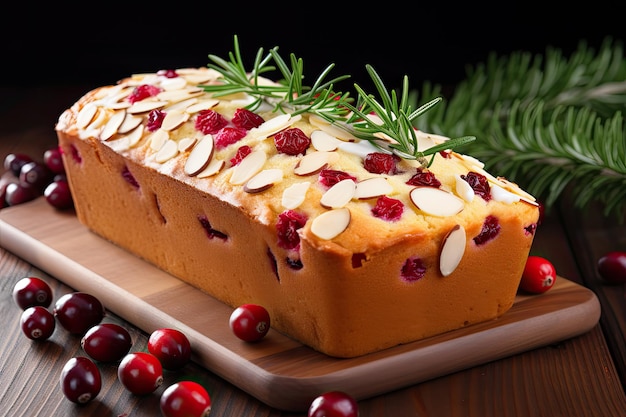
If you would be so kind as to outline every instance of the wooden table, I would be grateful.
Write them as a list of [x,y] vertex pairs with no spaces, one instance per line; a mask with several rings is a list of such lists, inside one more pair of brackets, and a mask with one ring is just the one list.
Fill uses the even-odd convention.
[[[412,386],[359,401],[360,416],[481,416],[561,416],[565,417],[582,416],[626,417],[626,302],[624,285],[606,285],[599,278],[595,267],[598,257],[611,250],[626,250],[626,224],[618,225],[614,219],[603,218],[597,211],[580,212],[564,203],[548,214],[536,235],[533,252],[551,260],[560,275],[593,291],[601,304],[601,316],[598,324],[582,335],[433,379]],[[72,290],[66,284],[0,247],[0,313],[3,335],[0,339],[0,410],[6,416],[159,416],[158,394],[138,397],[128,393],[115,379],[115,365],[102,366],[104,385],[96,400],[79,407],[64,398],[59,387],[59,372],[67,360],[81,353],[79,338],[57,331],[47,343],[32,342],[24,337],[19,326],[20,311],[12,300],[11,291],[16,281],[26,276],[41,276],[53,283],[55,294]],[[54,124],[59,114],[91,86],[80,85],[60,87],[34,87],[30,89],[0,88],[0,159],[12,152],[23,152],[37,157],[56,142]],[[212,416],[306,416],[304,412],[288,412],[272,408],[196,363],[190,363],[184,371],[185,377],[200,381],[211,388],[213,404]],[[129,329],[137,351],[146,349],[148,334],[114,314],[110,319],[118,321]],[[164,385],[175,376],[166,373]]]

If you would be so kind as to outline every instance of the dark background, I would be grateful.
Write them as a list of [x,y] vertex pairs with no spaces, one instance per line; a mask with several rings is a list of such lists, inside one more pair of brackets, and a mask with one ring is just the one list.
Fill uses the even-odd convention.
[[351,74],[351,83],[340,86],[345,91],[355,82],[370,89],[365,64],[372,64],[389,88],[400,86],[403,75],[408,75],[411,86],[418,87],[425,81],[452,86],[465,77],[467,67],[485,61],[490,51],[502,55],[521,50],[542,55],[549,46],[570,54],[582,40],[597,48],[606,38],[621,40],[625,38],[626,28],[618,3],[604,1],[561,5],[506,2],[491,4],[437,2],[405,2],[383,1],[367,5],[362,2],[247,2],[226,0],[219,2],[121,2],[109,1],[73,3],[58,2],[35,5],[30,2],[15,3],[2,11],[0,18],[2,65],[0,86],[23,87],[51,84],[81,84],[87,88],[112,83],[132,73],[188,66],[204,66],[209,62],[208,53],[226,57],[233,45],[233,35],[238,35],[244,60],[251,65],[258,47],[267,50],[277,45],[284,59],[292,52],[304,59],[305,84],[311,85],[323,68],[332,63],[336,65],[331,75]]

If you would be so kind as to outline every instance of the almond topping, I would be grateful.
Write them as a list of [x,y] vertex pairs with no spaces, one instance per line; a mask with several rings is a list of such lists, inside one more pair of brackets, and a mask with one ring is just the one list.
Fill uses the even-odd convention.
[[117,111],[112,115],[104,126],[100,136],[100,139],[105,141],[108,140],[117,133],[118,129],[124,121],[126,114],[124,111]]
[[380,196],[390,194],[393,190],[393,188],[386,178],[382,177],[375,177],[363,180],[357,183],[354,197],[358,199],[366,199]]
[[298,161],[294,170],[295,175],[303,176],[310,175],[318,172],[325,167],[331,162],[335,161],[339,156],[333,152],[323,152],[312,152],[308,153],[300,159]]
[[268,137],[284,129],[294,122],[290,114],[282,114],[266,121],[256,128],[252,129],[255,135]]
[[186,108],[186,111],[191,114],[193,114],[203,110],[207,110],[212,108],[219,104],[219,100],[215,99],[210,99],[208,100],[203,100],[196,103]]
[[139,101],[131,105],[126,111],[131,114],[136,114],[148,112],[153,110],[158,109],[168,104],[168,102],[161,101],[157,101],[143,100],[144,101]]
[[283,173],[282,169],[272,168],[274,169],[269,169],[263,170],[258,173],[248,180],[244,186],[244,191],[251,193],[255,193],[263,191],[271,187],[276,183],[282,181],[283,177]]
[[199,173],[196,177],[199,178],[204,178],[212,176],[218,173],[225,165],[225,161],[216,158],[212,158],[206,168]]
[[185,152],[191,149],[196,144],[197,140],[197,138],[193,137],[194,138],[186,137],[181,139],[178,142],[178,150],[181,152]]
[[311,224],[311,232],[315,235],[322,239],[329,240],[337,236],[346,230],[350,222],[351,216],[349,209],[345,208],[338,208],[322,213],[313,220]]
[[315,130],[310,134],[311,142],[312,146],[318,151],[335,151],[341,141],[335,137],[322,130]]
[[98,110],[98,106],[92,102],[86,104],[78,113],[76,123],[78,128],[82,129],[87,127],[91,123],[95,116]]
[[354,196],[356,188],[355,182],[351,179],[345,179],[336,183],[323,194],[320,200],[320,204],[324,207],[329,208],[339,208],[345,206]]
[[170,159],[174,157],[178,154],[178,146],[176,141],[168,139],[159,150],[156,154],[155,157],[156,162],[163,163]]
[[161,148],[169,138],[169,132],[159,129],[155,131],[150,135],[150,148],[155,151],[161,150]]
[[450,192],[432,187],[425,186],[423,187],[417,187],[411,190],[410,194],[410,198],[417,208],[426,213],[435,216],[444,217],[456,215],[464,209],[464,201]]
[[189,119],[190,114],[183,111],[177,110],[179,111],[171,111],[167,112],[162,122],[161,129],[167,131],[173,130],[177,128]]
[[120,126],[117,130],[118,134],[125,134],[133,130],[142,123],[143,119],[142,117],[137,116],[126,113],[124,120]]
[[283,191],[281,204],[288,209],[294,209],[300,206],[304,202],[306,194],[311,184],[312,183],[304,181],[306,182],[301,182],[295,183],[290,186]]
[[466,246],[466,233],[464,228],[459,225],[455,225],[445,238],[442,247],[440,257],[440,271],[443,276],[448,276],[454,271],[460,262],[464,254]]
[[207,134],[197,143],[191,151],[184,166],[184,172],[190,176],[195,176],[205,169],[209,163],[213,155],[214,145],[213,137],[211,134]]
[[231,184],[238,185],[243,184],[260,171],[265,163],[266,162],[267,156],[265,152],[261,150],[257,150],[252,152],[242,159],[240,163],[233,168],[233,171],[229,181]]

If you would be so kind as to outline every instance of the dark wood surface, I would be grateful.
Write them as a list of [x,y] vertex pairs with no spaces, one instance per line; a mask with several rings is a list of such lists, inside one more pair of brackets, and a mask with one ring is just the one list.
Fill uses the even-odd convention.
[[[626,295],[624,285],[608,285],[600,280],[595,267],[598,257],[611,250],[626,250],[626,225],[603,217],[599,210],[577,211],[565,201],[548,214],[538,230],[532,252],[550,259],[561,275],[592,290],[601,302],[600,323],[582,335],[433,379],[359,402],[360,416],[482,416],[592,416],[623,417],[626,413],[626,396],[624,390],[626,382]],[[58,331],[45,343],[32,342],[24,337],[19,326],[20,311],[12,300],[11,291],[18,279],[32,275],[43,277],[52,283],[54,294],[69,292],[72,288],[5,249],[0,248],[0,312],[3,334],[0,340],[0,408],[6,416],[159,416],[158,399],[162,388],[148,396],[135,396],[126,391],[116,379],[115,365],[102,366],[104,386],[97,399],[84,406],[77,406],[64,398],[59,387],[59,372],[67,360],[82,353],[78,337]],[[3,88],[0,92],[0,159],[11,152],[21,152],[36,156],[56,142],[54,124],[58,115],[91,86],[19,89]],[[212,416],[303,416],[307,414],[281,411],[268,406],[196,363],[191,363],[181,372],[166,373],[164,386],[183,377],[199,381],[209,388],[213,403]],[[148,334],[121,318],[109,313],[108,320],[121,323],[129,329],[135,343],[133,349],[142,350],[146,348]]]

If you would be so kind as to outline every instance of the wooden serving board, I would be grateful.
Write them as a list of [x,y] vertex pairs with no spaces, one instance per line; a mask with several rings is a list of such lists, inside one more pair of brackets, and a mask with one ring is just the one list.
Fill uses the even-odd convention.
[[260,342],[251,344],[240,341],[230,332],[228,321],[232,308],[93,234],[79,223],[73,212],[60,212],[53,209],[41,198],[29,203],[0,210],[0,245],[75,289],[95,294],[108,309],[148,333],[160,327],[174,327],[183,331],[189,338],[194,350],[193,360],[272,407],[288,411],[305,411],[314,397],[325,391],[338,389],[346,391],[359,400],[582,334],[595,326],[600,318],[600,305],[594,292],[560,276],[551,291],[540,295],[517,296],[514,306],[502,318],[357,358],[337,359],[319,353],[273,330]]

